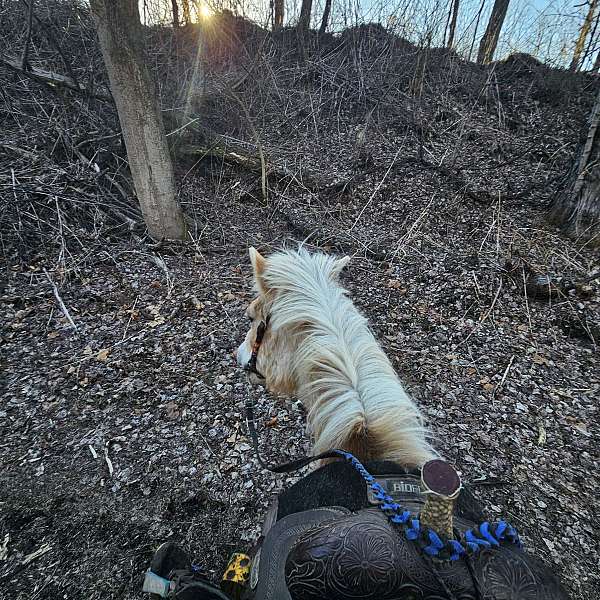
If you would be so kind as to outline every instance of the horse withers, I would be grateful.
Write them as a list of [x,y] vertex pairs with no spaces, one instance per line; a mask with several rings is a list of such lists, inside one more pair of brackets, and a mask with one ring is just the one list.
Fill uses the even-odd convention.
[[265,257],[253,248],[249,249],[257,295],[246,311],[252,325],[237,352],[239,364],[247,370],[250,380],[276,393],[297,396],[305,407],[316,454],[336,449],[339,460],[329,461],[278,496],[267,515],[260,544],[252,558],[251,576],[241,595],[258,600],[343,600],[347,599],[420,600],[563,600],[569,598],[552,571],[523,549],[515,529],[504,521],[488,522],[468,489],[462,489],[455,470],[441,459],[430,444],[419,408],[408,396],[392,366],[362,316],[339,283],[339,275],[350,259],[337,259],[324,254],[285,250]]

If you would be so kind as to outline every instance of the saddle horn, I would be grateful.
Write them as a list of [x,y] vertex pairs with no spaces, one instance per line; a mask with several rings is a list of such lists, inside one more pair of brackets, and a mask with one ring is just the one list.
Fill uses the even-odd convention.
[[460,477],[454,468],[448,463],[438,458],[427,462],[421,469],[421,480],[423,492],[426,496],[425,504],[420,514],[420,521],[422,525],[449,539],[453,539],[453,514],[454,506],[462,488]]

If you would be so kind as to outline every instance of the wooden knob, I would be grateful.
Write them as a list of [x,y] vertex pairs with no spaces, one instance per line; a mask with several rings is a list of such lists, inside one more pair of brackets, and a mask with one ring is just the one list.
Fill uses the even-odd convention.
[[455,469],[448,463],[440,459],[436,459],[428,462],[422,467],[421,476],[425,493],[433,493],[442,496],[453,498],[457,496],[461,488],[461,481],[459,476]]

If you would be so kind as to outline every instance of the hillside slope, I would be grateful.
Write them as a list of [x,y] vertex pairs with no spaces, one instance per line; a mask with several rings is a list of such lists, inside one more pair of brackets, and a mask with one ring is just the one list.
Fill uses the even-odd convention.
[[[437,49],[422,51],[375,25],[356,28],[326,39],[302,58],[290,31],[275,38],[226,14],[211,33],[186,28],[176,40],[166,28],[148,32],[168,129],[180,127],[183,111],[197,122],[183,129],[177,166],[182,202],[193,224],[193,242],[178,246],[155,244],[145,238],[129,183],[124,154],[88,14],[63,8],[39,16],[59,36],[60,54],[41,28],[34,29],[31,67],[73,75],[89,93],[64,91],[0,63],[2,138],[0,142],[0,233],[6,268],[0,283],[3,382],[0,407],[0,531],[2,598],[140,598],[142,575],[157,544],[169,537],[180,541],[218,578],[229,554],[254,540],[271,497],[295,478],[270,475],[258,466],[246,435],[242,407],[249,393],[257,399],[264,456],[276,462],[309,451],[301,406],[249,389],[231,354],[245,332],[244,307],[252,297],[247,245],[267,251],[308,238],[313,247],[354,256],[343,279],[429,421],[437,446],[469,482],[484,477],[489,484],[473,488],[492,516],[504,515],[519,527],[526,544],[559,571],[575,600],[600,595],[598,519],[598,341],[600,337],[599,256],[586,241],[568,238],[545,221],[545,209],[571,166],[598,83],[590,77],[552,70],[524,55],[484,68]],[[214,143],[257,157],[259,145],[271,167],[265,200],[259,173],[221,157],[181,156],[181,146]],[[4,21],[3,54],[15,56],[22,40],[17,11]],[[530,284],[535,273],[548,275],[556,287],[549,298]],[[194,71],[198,35],[204,40],[200,67]],[[52,284],[77,328],[64,317]]]

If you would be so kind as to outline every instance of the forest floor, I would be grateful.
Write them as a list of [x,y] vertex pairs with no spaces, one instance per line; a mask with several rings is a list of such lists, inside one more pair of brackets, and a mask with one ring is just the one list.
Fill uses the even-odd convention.
[[[253,244],[266,254],[309,237],[310,248],[353,255],[342,279],[426,417],[439,451],[458,467],[465,481],[484,478],[497,483],[473,488],[492,517],[503,515],[518,527],[527,547],[555,567],[575,600],[599,597],[599,376],[600,304],[598,252],[583,238],[567,237],[545,220],[547,203],[572,160],[595,89],[588,84],[558,101],[532,98],[532,83],[567,76],[544,68],[543,76],[497,77],[495,100],[433,93],[417,107],[411,97],[366,116],[352,111],[323,116],[317,127],[290,79],[281,80],[278,94],[296,103],[293,125],[284,107],[261,122],[260,135],[268,156],[348,184],[311,189],[296,182],[271,181],[269,199],[260,198],[257,176],[229,164],[178,165],[182,202],[196,224],[193,243],[155,246],[140,237],[81,228],[65,242],[66,232],[26,253],[4,229],[5,270],[0,285],[3,378],[0,415],[0,597],[23,600],[68,598],[105,599],[141,598],[142,576],[158,543],[171,538],[181,543],[218,579],[230,552],[248,547],[256,537],[270,499],[296,477],[269,474],[256,463],[245,428],[243,406],[249,394],[257,401],[263,454],[275,463],[310,451],[300,404],[250,388],[232,355],[246,332],[245,307],[252,298],[248,246]],[[564,288],[551,298],[534,297],[529,284],[533,272],[549,275]],[[427,132],[406,123],[418,110],[427,114]],[[16,175],[29,158],[6,151]],[[33,149],[15,128],[11,144]],[[357,155],[357,135],[366,132],[368,143]],[[54,286],[77,329],[70,324],[56,298]]]

